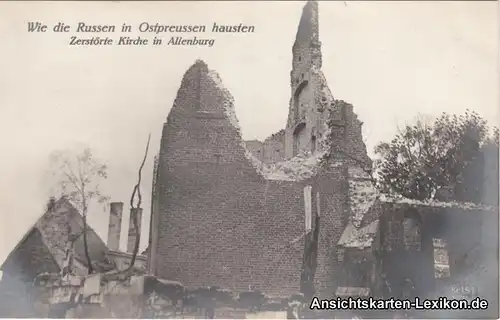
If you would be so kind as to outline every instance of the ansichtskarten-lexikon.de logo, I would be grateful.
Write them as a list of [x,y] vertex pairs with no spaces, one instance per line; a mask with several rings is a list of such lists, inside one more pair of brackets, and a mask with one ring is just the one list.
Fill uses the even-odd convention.
[[411,300],[407,299],[404,300],[391,298],[389,299],[379,299],[369,298],[365,299],[359,298],[340,298],[325,300],[314,297],[311,302],[310,309],[317,309],[354,310],[408,310],[412,309],[421,310],[486,310],[488,307],[488,301],[478,297],[472,300],[467,300],[463,299],[459,300],[455,299],[449,299],[445,297],[441,297],[437,299],[426,299],[416,298]]

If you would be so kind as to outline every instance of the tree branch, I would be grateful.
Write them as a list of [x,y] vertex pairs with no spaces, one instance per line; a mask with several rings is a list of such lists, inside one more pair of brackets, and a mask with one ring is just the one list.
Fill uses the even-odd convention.
[[76,191],[83,195],[83,193],[79,187],[77,182],[76,182],[75,178],[74,178],[69,174],[68,173],[63,171],[63,173],[68,179],[71,184],[72,184]]
[[88,244],[88,224],[87,219],[89,206],[92,200],[94,194],[98,192],[97,186],[93,191],[92,179],[106,179],[106,176],[95,171],[96,162],[92,158],[90,149],[85,149],[80,154],[76,154],[59,152],[54,154],[51,158],[57,166],[55,173],[60,174],[60,180],[58,183],[62,185],[61,196],[66,197],[82,216],[83,228],[82,232],[83,236],[84,248],[88,274],[92,274],[95,270],[91,259]]
[[[133,217],[133,221],[136,237],[134,247],[130,264],[124,272],[130,271],[134,266],[139,248],[140,240],[140,232],[138,224],[138,219],[137,214],[141,207],[142,200],[142,196],[140,190],[140,185],[142,177],[142,170],[145,164],[147,157],[150,142],[151,134],[149,134],[143,159],[138,172],[138,181],[134,188],[130,199],[130,203],[131,211],[134,211]],[[138,198],[135,208],[134,205],[134,200],[136,193]]]

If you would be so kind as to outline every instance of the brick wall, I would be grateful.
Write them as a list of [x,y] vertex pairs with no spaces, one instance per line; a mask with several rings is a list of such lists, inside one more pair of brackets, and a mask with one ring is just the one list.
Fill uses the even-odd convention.
[[255,157],[261,161],[264,161],[264,147],[262,142],[258,140],[251,140],[249,141],[245,141],[245,143],[247,150],[251,152]]
[[341,110],[343,119],[345,122],[345,137],[344,152],[348,155],[347,160],[353,165],[363,165],[363,167],[371,168],[371,159],[367,156],[366,146],[363,140],[362,129],[362,123],[354,112],[352,105],[340,100],[335,100],[332,107],[335,109]]
[[317,183],[316,186],[321,195],[320,212],[321,210],[320,225],[320,230],[318,250],[318,268],[315,278],[315,287],[318,295],[326,297],[331,296],[338,284],[338,275],[343,265],[338,261],[336,253],[337,244],[346,225],[344,217],[348,209],[348,202],[347,191],[348,187],[347,174],[347,168],[343,166],[339,167],[330,167],[319,173],[316,179]]
[[[174,103],[163,129],[153,218],[151,268],[160,277],[180,281],[189,287],[214,285],[236,291],[261,290],[270,295],[284,296],[298,292],[303,259],[305,223],[304,218],[303,187],[308,185],[312,186],[314,207],[321,211],[317,270],[315,280],[317,295],[330,296],[336,287],[341,266],[336,257],[336,245],[345,227],[350,212],[348,198],[348,166],[339,164],[338,160],[347,159],[340,151],[353,153],[353,157],[368,158],[361,134],[361,124],[350,107],[335,100],[320,69],[322,63],[319,25],[318,4],[311,0],[304,8],[293,49],[290,110],[286,128],[262,142],[250,141],[243,143],[235,115],[232,96],[222,86],[219,77],[213,74],[202,61],[198,61],[185,74]],[[333,158],[311,178],[300,181],[267,180],[256,170],[254,161],[247,157],[249,153],[266,163],[289,159],[298,151],[326,150],[333,143]],[[332,129],[329,122],[333,116],[339,126]],[[320,205],[316,206],[316,195],[320,192]]]
[[287,159],[291,158],[299,152],[313,149],[313,145],[314,138],[319,141],[324,128],[324,117],[328,117],[326,110],[319,110],[317,103],[318,92],[326,85],[326,81],[321,76],[320,68],[322,63],[321,52],[321,44],[319,41],[319,23],[318,4],[315,2],[308,2],[304,8],[299,25],[295,42],[292,49],[293,57],[290,75],[291,95],[288,120],[286,128],[285,141],[285,155]]
[[286,131],[282,130],[272,135],[266,139],[263,142],[256,140],[245,141],[246,149],[252,153],[254,157],[267,164],[281,161],[285,160],[285,132]]
[[355,248],[346,248],[343,259],[341,283],[339,283],[340,286],[349,287],[363,287],[372,288],[374,284],[372,277],[373,272],[376,265],[375,259],[373,255],[372,248],[365,248],[361,249]]
[[280,131],[272,135],[266,139],[263,143],[263,157],[262,161],[266,163],[271,163],[285,160],[285,130],[280,130]]
[[[414,278],[418,290],[422,290],[422,294],[435,290],[437,283],[434,278],[434,252],[433,239],[443,239],[447,245],[450,267],[451,279],[458,278],[465,273],[469,272],[466,262],[466,257],[478,246],[484,246],[483,241],[484,228],[483,219],[496,214],[490,210],[471,209],[455,207],[424,206],[405,204],[384,204],[380,227],[383,255],[384,270],[395,286],[405,277]],[[410,216],[417,217],[420,225],[421,249],[413,252],[408,252],[404,245],[404,234],[403,219]]]
[[344,172],[342,168],[327,168],[315,178],[299,182],[287,181],[269,181],[260,176],[246,157],[239,130],[227,115],[224,108],[232,103],[226,92],[215,84],[205,64],[198,62],[185,75],[177,98],[164,127],[159,161],[157,233],[156,259],[154,268],[157,276],[179,281],[190,287],[213,285],[237,291],[247,291],[250,285],[254,290],[261,290],[270,295],[287,295],[299,291],[304,243],[303,236],[305,229],[303,191],[304,185],[312,185],[314,194],[319,191],[321,195],[322,228],[320,236],[319,263],[317,281],[321,284],[320,291],[333,285],[335,261],[330,250],[337,242],[343,228],[340,217],[343,213],[343,204],[346,200],[345,184],[342,179]]

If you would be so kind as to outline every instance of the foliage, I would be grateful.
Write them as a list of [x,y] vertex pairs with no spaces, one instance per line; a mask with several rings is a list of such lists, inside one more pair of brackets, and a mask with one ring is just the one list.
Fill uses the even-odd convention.
[[375,152],[378,158],[375,162],[375,169],[377,176],[377,184],[383,193],[401,195],[410,199],[425,200],[433,199],[445,190],[451,190],[451,200],[473,202],[491,202],[491,199],[485,199],[484,190],[493,186],[484,184],[489,174],[498,177],[498,163],[495,168],[493,159],[498,159],[498,129],[494,127],[492,135],[486,120],[474,112],[467,111],[462,115],[452,115],[444,113],[432,122],[422,119],[418,119],[412,124],[407,125],[397,133],[393,140],[389,142],[382,142],[375,147]]
[[51,172],[55,180],[58,196],[65,197],[79,212],[82,216],[84,225],[83,234],[85,254],[87,261],[87,265],[89,274],[93,273],[93,268],[88,249],[87,238],[87,219],[88,209],[92,202],[105,203],[109,198],[104,196],[100,189],[100,183],[107,178],[107,166],[95,158],[90,148],[84,148],[83,150],[75,152],[67,150],[53,152],[50,156]]

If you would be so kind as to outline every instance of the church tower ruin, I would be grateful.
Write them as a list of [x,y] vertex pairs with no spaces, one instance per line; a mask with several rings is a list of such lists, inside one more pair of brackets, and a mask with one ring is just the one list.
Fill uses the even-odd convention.
[[[318,4],[314,1],[308,1],[304,8],[293,47],[292,69],[290,73],[291,95],[287,126],[264,141],[244,142],[234,108],[234,98],[224,86],[221,78],[202,61],[196,61],[185,73],[172,108],[163,127],[153,198],[149,266],[150,273],[163,278],[182,282],[186,287],[215,286],[238,292],[246,291],[250,287],[269,296],[286,297],[301,291],[301,273],[304,268],[306,240],[321,212],[321,227],[318,237],[319,246],[316,256],[317,267],[314,278],[316,293],[328,296],[339,282],[336,273],[343,268],[335,255],[337,243],[352,217],[356,217],[353,228],[362,227],[366,211],[370,209],[373,198],[367,195],[368,189],[362,177],[352,178],[350,173],[357,163],[348,159],[368,159],[361,133],[361,123],[353,112],[351,105],[333,98],[321,69],[322,61],[319,37]],[[363,197],[363,206],[351,201],[358,193]]]
[[291,158],[300,153],[307,151],[313,152],[317,149],[318,133],[318,127],[321,127],[322,114],[322,110],[318,104],[317,97],[319,92],[318,87],[322,85],[318,73],[322,65],[321,44],[319,40],[319,25],[318,4],[314,1],[308,1],[303,10],[297,33],[295,42],[292,49],[293,54],[292,69],[290,73],[291,95],[288,120],[286,128],[285,142],[286,158]]

